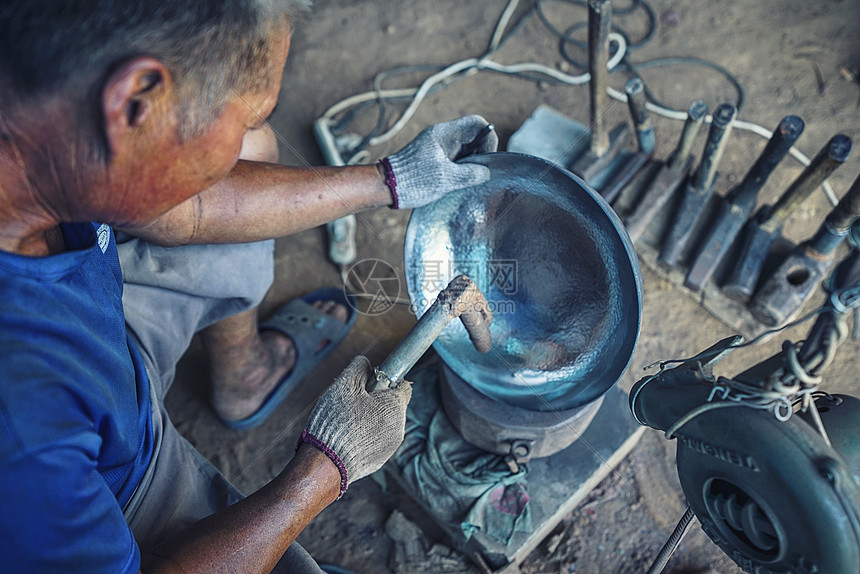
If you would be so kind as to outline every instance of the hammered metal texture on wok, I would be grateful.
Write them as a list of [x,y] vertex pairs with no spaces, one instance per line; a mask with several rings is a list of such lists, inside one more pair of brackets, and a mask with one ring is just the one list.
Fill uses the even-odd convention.
[[484,164],[492,170],[489,182],[451,194],[432,204],[414,210],[406,231],[405,264],[409,294],[416,316],[423,314],[450,279],[461,272],[471,277],[485,295],[495,316],[491,327],[492,349],[487,353],[477,353],[461,323],[453,321],[434,342],[434,349],[451,369],[480,392],[511,405],[531,410],[546,411],[576,408],[601,396],[620,378],[629,363],[637,342],[642,312],[642,291],[639,264],[631,243],[619,219],[606,202],[571,173],[541,159],[526,155],[502,152],[472,156],[467,161]]

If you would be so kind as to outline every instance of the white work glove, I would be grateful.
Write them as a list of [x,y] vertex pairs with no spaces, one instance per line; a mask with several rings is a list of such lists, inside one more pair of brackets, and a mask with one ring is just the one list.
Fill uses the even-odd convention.
[[341,472],[341,491],[339,497],[343,496],[349,484],[378,470],[391,457],[404,439],[407,406],[411,397],[412,383],[404,380],[396,389],[376,390],[370,393],[366,389],[367,383],[376,376],[368,360],[365,356],[357,356],[318,400],[309,418],[299,442],[311,444],[327,455]]
[[[418,207],[434,201],[453,191],[483,183],[489,179],[490,173],[486,166],[470,163],[466,160],[454,162],[463,147],[471,142],[489,122],[477,115],[472,115],[428,127],[400,151],[380,161],[393,200],[392,209],[402,209]],[[486,153],[496,151],[498,144],[498,137],[495,131],[490,131],[477,148],[475,153]]]

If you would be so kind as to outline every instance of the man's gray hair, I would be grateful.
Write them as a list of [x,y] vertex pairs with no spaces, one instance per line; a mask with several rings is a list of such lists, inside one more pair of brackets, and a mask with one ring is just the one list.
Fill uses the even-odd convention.
[[18,0],[1,2],[0,12],[0,106],[59,94],[88,109],[80,110],[85,114],[92,114],[108,76],[119,66],[133,58],[143,56],[155,57],[167,66],[181,95],[182,137],[189,138],[205,132],[235,92],[245,94],[267,88],[270,77],[270,35],[272,26],[285,16],[294,19],[309,9],[312,0]]

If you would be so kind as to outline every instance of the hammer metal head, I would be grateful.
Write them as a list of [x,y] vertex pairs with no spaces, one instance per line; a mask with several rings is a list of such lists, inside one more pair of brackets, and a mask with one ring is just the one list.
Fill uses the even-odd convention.
[[784,323],[794,316],[811,296],[827,272],[832,262],[831,257],[815,258],[805,247],[801,246],[786,258],[774,274],[769,277],[755,295],[750,306],[750,311],[760,322],[769,327],[774,327]]
[[742,243],[736,266],[733,270],[728,280],[722,287],[722,291],[728,298],[743,303],[749,302],[754,292],[764,265],[773,244],[780,233],[779,229],[773,233],[763,228],[755,216],[746,225],[743,231]]
[[[631,214],[625,221],[625,225],[632,241],[637,242],[655,216],[668,205],[669,201],[686,177],[688,169],[677,171],[671,170],[665,162],[661,167]],[[689,161],[686,167],[689,168]]]
[[490,333],[489,329],[493,319],[492,312],[484,295],[471,279],[465,275],[459,275],[450,282],[447,288],[440,293],[435,303],[442,307],[447,308],[451,318],[459,317],[467,331],[472,342],[478,351],[484,353],[490,351]]
[[729,250],[745,222],[746,216],[739,207],[727,201],[723,198],[719,198],[719,209],[715,224],[708,230],[708,234],[691,264],[685,277],[684,284],[687,288],[695,292],[699,292],[711,277],[726,254]]
[[430,307],[376,370],[377,375],[375,381],[371,381],[371,390],[396,387],[407,373],[418,361],[452,319],[460,317],[469,335],[470,339],[478,351],[484,353],[491,349],[491,341],[489,328],[493,317],[487,300],[471,279],[464,275],[459,275],[453,279],[439,295]]

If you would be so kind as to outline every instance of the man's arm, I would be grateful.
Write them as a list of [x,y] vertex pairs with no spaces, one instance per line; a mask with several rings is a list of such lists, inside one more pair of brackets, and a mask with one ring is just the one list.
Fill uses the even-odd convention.
[[[452,191],[483,183],[491,176],[485,166],[455,161],[463,147],[471,142],[488,124],[482,117],[473,115],[434,125],[426,129],[403,149],[376,165],[337,167],[298,168],[260,162],[240,160],[224,179],[174,208],[146,226],[122,230],[156,244],[175,245],[198,243],[237,243],[280,237],[317,226],[350,214],[385,205],[401,208],[413,208],[436,200]],[[499,137],[492,130],[480,141],[477,152],[496,151]]]
[[183,532],[181,536],[159,547],[148,556],[143,557],[142,572],[246,572],[251,571],[270,572],[288,547],[311,520],[339,496],[342,475],[334,464],[324,453],[306,444],[301,446],[296,455],[282,473],[261,489],[233,505],[198,522]]
[[175,245],[210,243],[238,243],[285,236],[331,221],[345,215],[393,203],[391,194],[377,165],[338,167],[298,168],[260,162],[240,160],[231,172],[221,181],[172,209],[145,227],[123,230],[156,244]]
[[268,484],[245,499],[198,522],[142,559],[143,572],[270,572],[282,555],[306,525],[321,511],[345,492],[349,484],[378,470],[394,453],[404,438],[407,406],[411,397],[411,383],[405,380],[395,389],[367,391],[367,383],[376,376],[372,366],[364,356],[355,358],[319,399],[310,415],[296,455],[284,471]]

